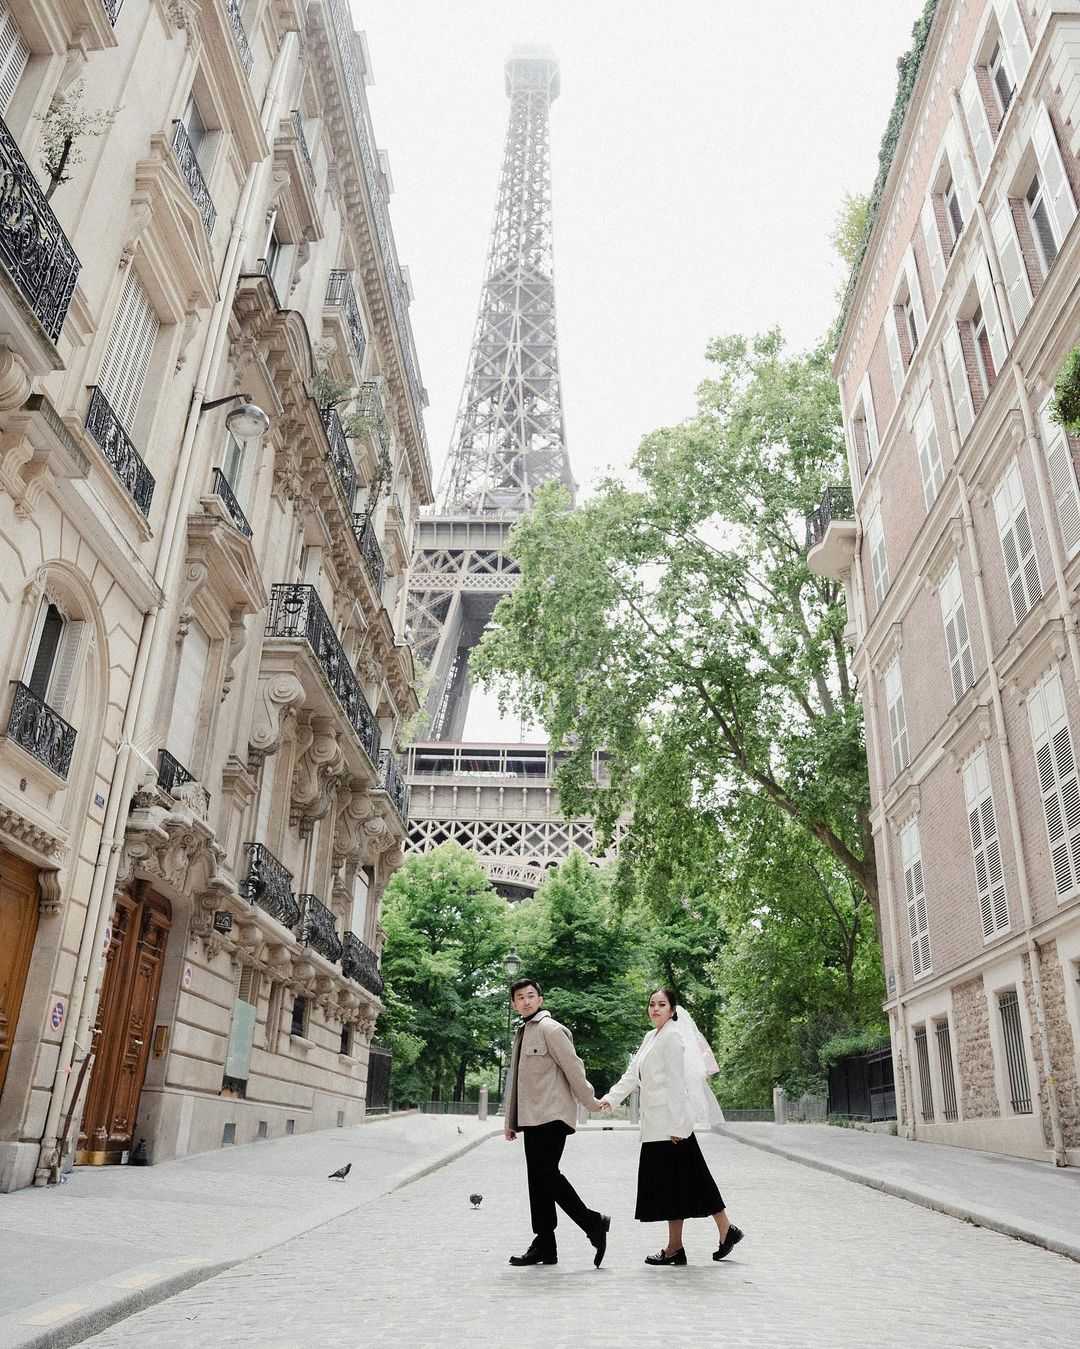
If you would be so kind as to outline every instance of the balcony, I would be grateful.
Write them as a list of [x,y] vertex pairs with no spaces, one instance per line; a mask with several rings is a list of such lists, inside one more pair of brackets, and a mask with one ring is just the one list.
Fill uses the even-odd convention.
[[266,629],[267,638],[303,639],[309,647],[323,679],[333,692],[337,701],[356,733],[372,764],[377,763],[380,745],[380,729],[314,588],[303,584],[278,584],[273,586]]
[[173,151],[192,198],[200,214],[207,237],[212,237],[216,218],[216,211],[184,122],[178,120],[174,124]]
[[342,943],[343,949],[341,958],[342,970],[345,977],[358,984],[377,996],[383,991],[384,983],[379,972],[377,957],[373,951],[351,932],[346,932]]
[[230,26],[233,32],[241,62],[246,75],[250,76],[253,63],[253,57],[237,0],[225,0],[225,6]]
[[388,749],[380,750],[379,763],[379,788],[386,792],[403,822],[407,822],[409,814],[409,791],[396,755]]
[[390,433],[381,386],[378,380],[368,380],[361,384],[356,405],[359,413],[368,423],[377,442],[379,451],[382,456],[388,456],[390,451]]
[[101,449],[143,517],[148,519],[155,487],[155,480],[99,387],[91,385],[91,399],[85,423],[86,429]]
[[[303,120],[299,110],[293,109],[290,115],[299,146],[309,184],[314,189],[316,185],[316,178],[311,158],[310,151],[303,128]],[[331,272],[331,282],[336,273]]]
[[77,732],[22,682],[12,681],[14,696],[6,733],[7,737],[59,777],[66,780],[69,771]]
[[5,122],[0,117],[0,257],[23,297],[53,343],[59,338],[81,269],[81,264],[46,200],[31,169],[23,157]]
[[240,893],[246,900],[257,905],[287,928],[294,929],[300,920],[300,909],[292,893],[292,875],[272,853],[262,844],[250,842],[244,845],[250,857],[248,874],[239,887]]
[[857,530],[852,490],[844,485],[825,488],[819,507],[806,519],[806,543],[808,568],[816,574],[840,580],[853,566]]
[[252,530],[244,514],[237,501],[226,476],[220,468],[215,467],[213,471],[213,494],[221,500],[230,521],[241,534],[250,539],[252,535]]
[[359,550],[368,570],[377,593],[381,596],[385,575],[385,564],[382,552],[370,517],[362,512],[353,515],[353,530]]
[[103,7],[110,22],[114,28],[123,4],[123,0],[102,0]]
[[356,490],[356,471],[349,450],[346,436],[339,415],[333,407],[328,407],[321,410],[320,414],[329,446],[329,456],[334,466],[338,480],[351,510]]
[[335,965],[341,959],[343,948],[336,931],[334,914],[312,894],[301,894],[298,898],[300,909],[300,917],[294,928],[295,935],[302,944],[309,946]]
[[176,801],[191,805],[204,820],[209,813],[210,794],[198,781],[196,777],[166,750],[163,748],[159,750],[159,768],[157,784],[162,790]]
[[362,363],[366,349],[367,341],[355,292],[352,271],[335,269],[330,272],[329,282],[325,302],[327,306],[340,306],[357,363]]

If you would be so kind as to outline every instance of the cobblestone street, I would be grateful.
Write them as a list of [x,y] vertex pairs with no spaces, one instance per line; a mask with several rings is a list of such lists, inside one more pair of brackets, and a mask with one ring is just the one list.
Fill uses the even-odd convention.
[[[663,1243],[663,1228],[632,1221],[637,1133],[588,1131],[569,1141],[565,1168],[589,1203],[613,1214],[608,1256],[600,1272],[592,1268],[591,1249],[575,1228],[561,1227],[560,1265],[513,1270],[506,1257],[529,1243],[521,1147],[493,1138],[449,1166],[123,1322],[84,1343],[103,1349],[109,1346],[218,1346],[223,1343],[280,1347],[465,1345],[495,1341],[519,1348],[641,1343],[680,1347],[713,1340],[729,1345],[1058,1345],[1074,1341],[1080,1305],[1080,1265],[1068,1259],[715,1135],[702,1143],[733,1217],[748,1237],[726,1262],[714,1264],[715,1229],[706,1221],[687,1224],[688,1268],[646,1268],[642,1257]],[[467,1202],[474,1189],[485,1196],[477,1212]]]

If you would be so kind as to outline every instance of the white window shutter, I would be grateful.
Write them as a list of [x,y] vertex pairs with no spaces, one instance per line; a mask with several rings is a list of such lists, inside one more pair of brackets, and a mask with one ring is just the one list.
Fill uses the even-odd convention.
[[930,971],[931,963],[927,909],[920,844],[917,822],[913,820],[901,831],[901,854],[908,914],[913,978],[918,978]]
[[1041,432],[1062,540],[1069,560],[1080,550],[1080,497],[1070,443],[1063,428],[1051,420],[1049,402],[1040,411]]
[[1080,788],[1059,670],[1056,665],[1028,697],[1028,708],[1056,891],[1059,899],[1072,894],[1080,887]]
[[916,413],[914,420],[914,432],[919,460],[926,510],[930,509],[944,481],[944,474],[931,396],[927,394]]
[[974,411],[961,343],[955,321],[950,320],[946,324],[943,336],[943,347],[959,436],[962,442],[970,430],[974,420]]
[[946,269],[946,265],[933,197],[927,195],[922,210],[922,224],[934,285],[935,295],[940,295]]
[[995,8],[1004,46],[1009,55],[1009,60],[1016,83],[1017,91],[1022,86],[1031,62],[1031,52],[1022,20],[1016,0],[995,0]]
[[1017,461],[1013,459],[994,492],[993,499],[1007,578],[1013,605],[1015,621],[1019,623],[1041,597],[1042,591],[1024,492]]
[[899,657],[895,657],[885,673],[885,691],[890,731],[894,775],[899,773],[907,766],[910,758],[905,706],[900,668]]
[[878,427],[874,405],[872,387],[868,371],[864,376],[861,387],[861,393],[867,429],[868,444],[872,458],[877,458],[879,447],[879,440]]
[[989,763],[985,746],[981,746],[963,765],[963,776],[977,888],[985,940],[1006,931],[1009,925],[1007,902],[996,817],[989,774]]
[[876,506],[867,520],[867,535],[874,585],[875,598],[879,606],[883,601],[890,585],[880,506]]
[[129,270],[108,342],[98,382],[114,413],[130,434],[160,325],[144,287],[133,270]]
[[970,67],[966,73],[961,90],[961,99],[974,151],[980,182],[984,178],[992,156],[992,140],[985,107],[974,68]]
[[902,359],[899,339],[896,326],[895,308],[891,307],[885,318],[884,327],[889,361],[895,392],[898,398],[904,381],[905,373]]
[[1039,165],[1041,179],[1054,225],[1059,250],[1062,246],[1076,215],[1076,207],[1063,163],[1050,117],[1045,105],[1040,105],[1036,119],[1032,139]]
[[210,638],[200,624],[192,620],[183,642],[170,723],[169,737],[165,747],[171,755],[190,771],[192,754],[210,651]]
[[1017,234],[1010,204],[1007,199],[998,207],[991,220],[991,229],[997,251],[1015,331],[1019,332],[1032,305],[1032,293]]
[[6,113],[17,86],[29,59],[29,51],[15,22],[6,4],[0,4],[0,113]]
[[975,204],[976,188],[971,181],[968,158],[962,143],[962,137],[956,122],[950,122],[945,138],[949,166],[957,196],[963,222],[964,229],[967,229],[975,214]]
[[974,670],[958,561],[954,560],[942,579],[939,592],[954,699],[958,701],[965,691],[975,683]]
[[921,342],[926,330],[926,317],[916,259],[913,246],[909,243],[905,257],[905,269],[915,322],[916,329]]
[[86,627],[86,622],[68,619],[65,624],[51,677],[46,701],[53,710],[63,716],[70,708],[70,699],[77,668],[83,654],[83,637]]
[[980,259],[976,269],[976,280],[979,297],[996,374],[1000,374],[1004,367],[1007,357],[1007,348],[988,262],[985,256]]

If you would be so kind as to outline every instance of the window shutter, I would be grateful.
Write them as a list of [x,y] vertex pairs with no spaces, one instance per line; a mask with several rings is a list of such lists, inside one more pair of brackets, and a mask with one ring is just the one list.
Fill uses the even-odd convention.
[[134,271],[129,270],[109,339],[99,378],[99,384],[115,414],[130,435],[159,327],[159,322],[144,288]]
[[878,428],[869,373],[865,373],[862,384],[861,391],[866,423],[869,451],[872,459],[877,459],[879,448]]
[[1010,204],[1007,199],[998,207],[991,220],[991,229],[997,251],[1014,326],[1018,334],[1032,305],[1032,293],[1017,234]]
[[1009,60],[1016,83],[1017,91],[1021,88],[1030,65],[1031,53],[1016,0],[995,0],[995,8],[1004,46],[1009,55]]
[[901,831],[901,853],[908,914],[913,978],[918,978],[930,971],[931,963],[927,909],[920,844],[917,822],[913,820]]
[[974,151],[979,179],[979,186],[984,178],[992,156],[992,142],[989,122],[974,68],[970,67],[966,73],[961,90],[961,99]]
[[1013,604],[1015,620],[1019,623],[1041,597],[1042,591],[1025,498],[1017,461],[1013,459],[993,494],[995,510],[1008,582]]
[[1028,708],[1056,891],[1059,898],[1074,893],[1080,885],[1080,789],[1059,670],[1056,665],[1028,697]]
[[970,430],[974,420],[974,411],[960,339],[955,321],[949,321],[946,325],[943,337],[943,347],[959,436],[962,442]]
[[183,642],[172,711],[167,749],[185,768],[191,769],[191,759],[210,650],[210,638],[200,624],[192,620]]
[[1051,420],[1049,401],[1040,412],[1041,430],[1062,540],[1069,560],[1080,550],[1080,497],[1070,443],[1063,428]]
[[62,716],[68,707],[70,695],[78,664],[82,657],[83,635],[86,624],[82,621],[66,620],[50,683],[47,704]]
[[1039,165],[1040,175],[1047,201],[1054,224],[1058,247],[1062,247],[1076,214],[1076,207],[1066,174],[1050,117],[1045,105],[1040,105],[1038,112],[1032,138]]
[[29,59],[29,51],[15,22],[6,5],[0,3],[0,113],[6,113],[17,86]]
[[904,700],[899,662],[897,656],[885,672],[885,690],[891,739],[894,775],[899,774],[909,763],[909,751]]
[[962,766],[977,889],[982,920],[984,938],[989,939],[1008,929],[1009,922],[1000,846],[989,773],[988,755],[983,745]]
[[867,539],[870,551],[871,566],[873,575],[875,596],[878,604],[882,604],[889,587],[889,577],[880,507],[874,508],[867,522]]
[[890,308],[884,323],[886,341],[889,361],[895,392],[898,398],[904,381],[905,373],[901,353],[901,349],[896,326],[895,308]]
[[976,269],[976,280],[979,297],[996,374],[1000,374],[1007,359],[1007,348],[988,262],[985,256],[980,259]]
[[926,317],[916,259],[913,246],[909,243],[905,257],[905,270],[914,316],[916,329],[921,343],[926,330]]
[[975,214],[974,200],[976,193],[970,180],[969,164],[956,123],[950,122],[945,139],[950,170],[956,191],[965,231]]
[[946,269],[946,265],[933,197],[928,195],[924,202],[921,219],[936,295],[940,295]]
[[954,560],[942,579],[939,592],[954,699],[958,701],[965,691],[974,684],[974,669],[958,562]]
[[914,421],[914,431],[920,466],[926,509],[930,509],[943,483],[944,475],[931,397],[927,394],[916,413]]

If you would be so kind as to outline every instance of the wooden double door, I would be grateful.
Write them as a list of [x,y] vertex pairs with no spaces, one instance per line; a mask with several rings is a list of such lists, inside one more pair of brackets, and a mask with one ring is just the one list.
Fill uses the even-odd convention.
[[131,895],[119,895],[114,912],[105,973],[92,1044],[94,1057],[76,1157],[77,1163],[100,1165],[125,1162],[133,1144],[133,1132],[147,1065],[171,915],[169,905],[144,882],[137,882]]
[[38,924],[39,901],[37,887],[37,867],[0,848],[0,1095],[4,1088]]

